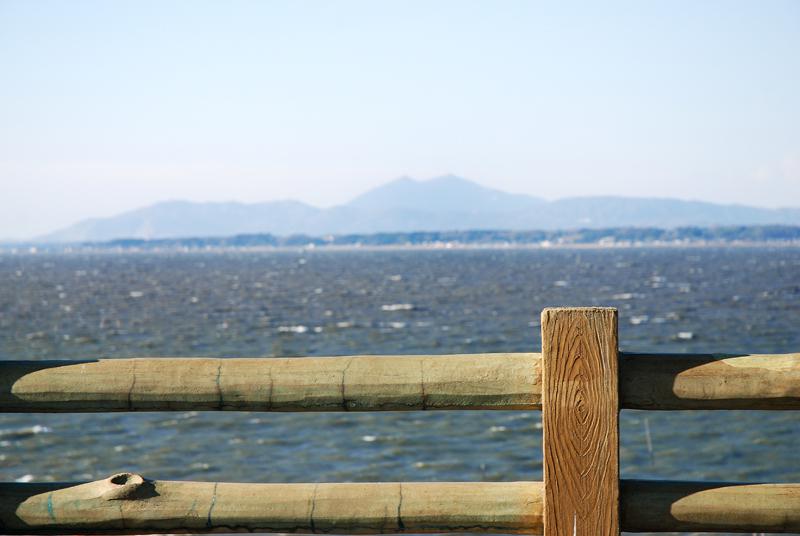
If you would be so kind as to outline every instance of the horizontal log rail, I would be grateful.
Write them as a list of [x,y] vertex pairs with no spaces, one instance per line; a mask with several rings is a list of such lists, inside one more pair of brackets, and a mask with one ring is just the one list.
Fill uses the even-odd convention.
[[103,359],[95,361],[5,362],[0,365],[0,406],[5,411],[52,411],[56,412],[99,411],[241,410],[256,411],[344,411],[454,409],[520,409],[540,406],[539,356],[532,354],[480,354],[440,356],[351,356],[320,358],[232,358],[226,359],[174,358]]
[[[500,353],[435,356],[351,356],[320,358],[160,358],[104,359],[89,361],[0,361],[0,412],[77,412],[223,410],[270,411],[359,411],[516,409],[541,410],[542,390],[542,359],[539,353]],[[800,353],[768,355],[619,354],[620,407],[630,409],[667,410],[734,409],[775,410],[800,410]]]
[[[348,534],[371,533],[426,533],[467,532],[541,534],[543,530],[543,484],[539,482],[477,483],[370,483],[258,484],[166,481],[152,481],[131,473],[121,473],[100,481],[79,484],[37,483],[0,484],[0,525],[4,534],[54,533],[63,534],[206,532],[283,532]],[[800,532],[800,484],[734,484],[622,480],[621,485],[621,525],[623,531],[673,531]]]

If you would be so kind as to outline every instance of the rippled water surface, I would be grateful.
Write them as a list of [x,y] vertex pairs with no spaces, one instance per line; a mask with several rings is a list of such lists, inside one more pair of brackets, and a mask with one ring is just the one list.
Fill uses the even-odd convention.
[[[620,308],[620,345],[623,350],[663,352],[746,352],[775,353],[800,351],[800,249],[726,249],[534,250],[330,252],[0,256],[0,359],[68,359],[140,356],[278,356],[539,351],[539,310],[552,305],[608,305]],[[100,478],[123,469],[141,472],[148,478],[275,482],[328,481],[541,480],[541,428],[539,412],[457,412],[285,414],[183,413],[24,415],[0,414],[0,480],[78,480]],[[800,412],[622,412],[621,467],[623,477],[784,481],[800,482]]]

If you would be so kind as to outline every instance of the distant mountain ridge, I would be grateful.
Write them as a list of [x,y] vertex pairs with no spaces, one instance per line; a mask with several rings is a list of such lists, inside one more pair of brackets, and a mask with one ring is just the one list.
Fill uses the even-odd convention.
[[214,237],[263,233],[278,235],[312,235],[428,231],[458,231],[478,229],[521,230],[593,229],[615,227],[650,227],[671,228],[692,226],[767,225],[800,225],[800,208],[772,209],[669,199],[612,197],[577,197],[550,201],[523,194],[514,194],[492,189],[453,175],[422,181],[403,177],[364,193],[346,204],[324,209],[292,200],[257,203],[166,201],[111,217],[85,220],[37,239],[40,243],[90,242],[120,239],[164,239],[201,236]]

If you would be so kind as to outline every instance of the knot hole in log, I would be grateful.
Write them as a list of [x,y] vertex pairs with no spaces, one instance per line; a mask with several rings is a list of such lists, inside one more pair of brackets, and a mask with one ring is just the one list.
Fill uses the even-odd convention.
[[108,500],[122,500],[151,497],[155,495],[154,488],[151,482],[147,482],[141,475],[127,472],[123,472],[111,476],[104,481],[107,489],[102,495],[103,499]]

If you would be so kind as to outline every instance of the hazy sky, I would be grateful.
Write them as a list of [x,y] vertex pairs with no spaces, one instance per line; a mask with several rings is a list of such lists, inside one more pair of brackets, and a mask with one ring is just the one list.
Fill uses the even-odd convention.
[[800,205],[800,1],[571,2],[459,1],[169,1],[101,2],[0,0],[0,238],[30,237],[90,216],[104,216],[165,199],[261,201],[289,197],[324,206],[343,202],[362,191],[402,175],[423,178],[452,172],[500,189],[551,198],[599,194],[672,197],[773,206]]

